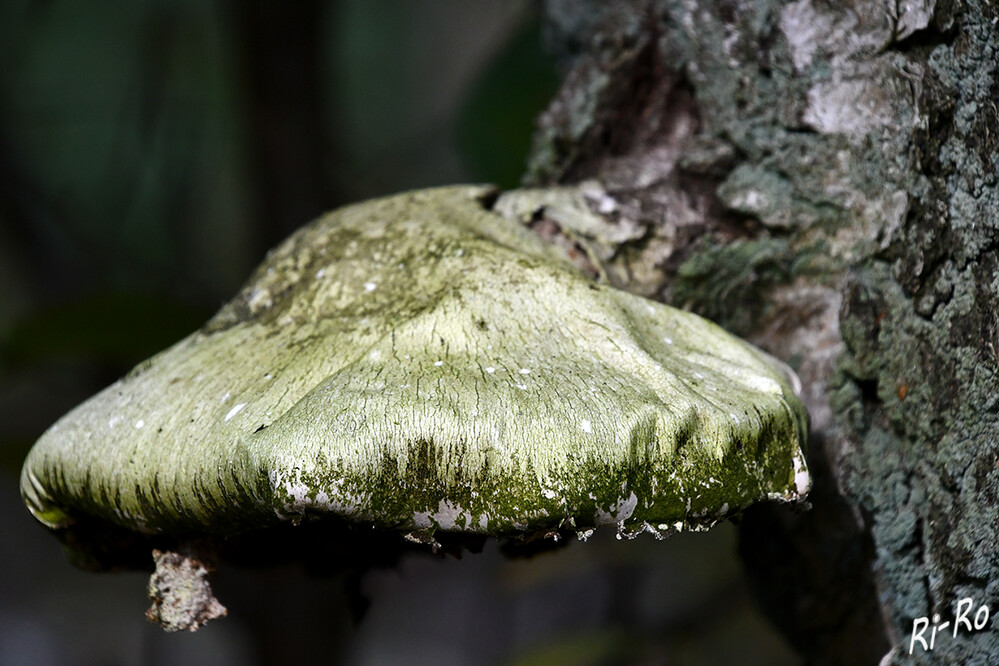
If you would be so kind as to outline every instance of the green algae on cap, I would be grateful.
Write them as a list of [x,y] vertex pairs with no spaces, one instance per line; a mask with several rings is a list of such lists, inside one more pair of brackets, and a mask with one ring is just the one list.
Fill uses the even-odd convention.
[[223,534],[324,515],[405,532],[443,530],[504,536],[614,524],[625,534],[705,526],[760,499],[799,500],[810,481],[802,452],[808,419],[780,363],[702,318],[587,280],[523,226],[486,209],[487,188],[451,187],[407,193],[338,209],[301,229],[271,253],[238,295],[203,327],[67,414],[40,438],[24,463],[20,489],[35,518],[56,530],[85,515],[146,534],[205,532]]

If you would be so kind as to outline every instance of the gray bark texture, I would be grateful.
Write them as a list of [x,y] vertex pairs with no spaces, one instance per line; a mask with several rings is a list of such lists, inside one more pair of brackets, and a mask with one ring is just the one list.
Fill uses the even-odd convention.
[[612,221],[643,226],[645,234],[619,245],[604,268],[611,283],[704,314],[790,363],[800,375],[812,419],[813,510],[803,514],[765,507],[748,513],[742,527],[742,553],[772,616],[811,663],[949,663],[999,663],[999,633],[992,618],[978,631],[943,629],[931,650],[909,650],[914,618],[935,616],[953,623],[960,599],[993,606],[999,595],[999,320],[999,186],[996,179],[999,136],[999,6],[987,0],[950,1],[635,0],[611,3],[582,0],[550,0],[545,6],[548,37],[565,65],[565,83],[540,120],[527,180],[534,186],[598,179],[617,203],[603,210]]

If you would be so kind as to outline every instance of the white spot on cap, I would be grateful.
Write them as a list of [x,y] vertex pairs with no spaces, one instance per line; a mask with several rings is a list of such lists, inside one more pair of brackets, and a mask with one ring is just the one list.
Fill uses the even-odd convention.
[[609,507],[609,511],[605,511],[601,508],[597,507],[595,515],[595,522],[598,526],[605,525],[611,525],[617,523],[621,523],[629,518],[633,513],[638,503],[638,498],[633,491],[627,499],[619,498],[617,502]]
[[140,419],[135,423],[135,427],[136,429],[140,429],[144,427],[145,423],[144,424],[144,420]]
[[246,405],[246,403],[239,403],[232,408],[227,414],[224,419],[227,423],[231,419],[243,409]]
[[252,312],[256,313],[271,306],[273,302],[269,290],[260,288],[254,288],[247,298],[247,304]]
[[440,367],[443,365],[443,361],[439,360],[434,362],[434,366],[439,367]]
[[592,425],[590,421],[586,419],[583,419],[580,424],[581,429],[586,433],[592,433]]
[[373,282],[367,282],[363,285],[365,290],[365,291],[369,292],[373,291],[377,288],[377,284]]
[[489,366],[491,367],[486,367],[485,370],[486,373],[492,374],[496,371],[495,367]]
[[809,472],[802,457],[799,452],[793,459],[795,486],[796,491],[799,496],[804,496],[808,491],[810,484],[810,477]]
[[526,368],[521,368],[519,371],[520,374],[525,375],[530,374],[530,370]]
[[750,376],[746,378],[745,383],[752,388],[765,392],[777,395],[781,395],[782,391],[780,384],[770,378],[758,376]]
[[316,279],[322,279],[325,275],[325,269],[319,269],[316,273],[315,275]]
[[527,386],[523,384],[518,383],[517,382],[516,387],[522,390],[527,390]]
[[672,339],[668,337],[664,337],[663,340],[666,344],[671,345],[673,344],[673,340]]

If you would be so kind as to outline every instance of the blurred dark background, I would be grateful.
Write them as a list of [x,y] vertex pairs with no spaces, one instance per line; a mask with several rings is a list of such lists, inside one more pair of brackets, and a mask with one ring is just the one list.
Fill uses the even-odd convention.
[[0,546],[0,664],[222,664],[347,662],[352,664],[795,663],[795,657],[758,615],[740,572],[732,526],[670,539],[618,542],[611,533],[527,560],[507,560],[495,544],[462,559],[409,556],[395,569],[373,571],[359,582],[369,610],[355,623],[340,577],[312,578],[293,566],[266,571],[222,570],[216,589],[231,615],[193,635],[165,635],[143,619],[145,573],[90,575],[69,566],[56,543],[25,511],[16,490],[21,461],[32,443],[58,417],[142,360],[194,330],[231,295],[272,245],[321,212],[347,202],[416,187],[473,181],[512,187],[520,181],[534,118],[557,87],[556,64],[546,55],[535,4],[481,0],[367,2],[363,0],[277,2],[136,0],[126,3],[7,0],[0,4],[0,516],[5,527]]

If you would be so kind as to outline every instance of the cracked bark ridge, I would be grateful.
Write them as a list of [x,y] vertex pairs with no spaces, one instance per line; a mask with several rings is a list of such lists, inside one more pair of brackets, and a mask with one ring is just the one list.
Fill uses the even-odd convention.
[[153,549],[152,554],[156,569],[149,579],[148,592],[152,605],[146,612],[147,619],[161,626],[165,631],[172,632],[184,630],[195,631],[211,620],[227,615],[227,610],[214,596],[208,578],[215,569],[212,556],[187,546],[175,552]]
[[[769,590],[776,615],[811,599],[828,611],[780,623],[813,663],[842,663],[847,653],[828,648],[847,645],[859,661],[874,663],[894,645],[889,661],[905,662],[913,618],[936,614],[952,618],[957,600],[968,597],[985,604],[999,596],[999,466],[999,352],[999,265],[995,251],[999,236],[997,7],[987,2],[823,2],[640,0],[617,3],[553,0],[545,4],[550,37],[567,71],[563,87],[540,120],[527,180],[538,185],[598,180],[616,205],[602,207],[609,221],[640,226],[645,232],[619,245],[605,267],[613,284],[703,313],[789,362],[802,379],[815,433],[810,465],[817,471],[813,513],[792,517],[761,506],[742,531],[744,554]],[[956,662],[999,658],[999,631],[981,631],[937,644],[932,657]],[[799,556],[815,566],[794,566]]]

